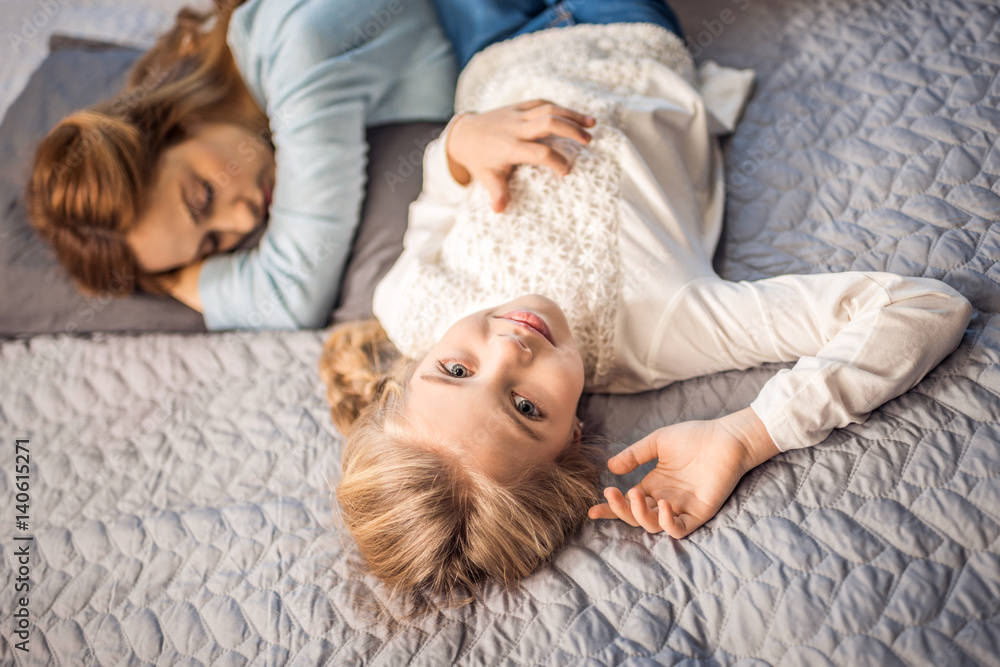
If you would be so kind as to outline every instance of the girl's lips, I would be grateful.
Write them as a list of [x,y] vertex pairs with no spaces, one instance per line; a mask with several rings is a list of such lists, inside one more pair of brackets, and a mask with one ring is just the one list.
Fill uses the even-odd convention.
[[499,318],[504,319],[522,324],[533,330],[546,339],[549,343],[555,347],[555,343],[550,330],[542,318],[534,313],[524,310],[519,310],[496,316]]

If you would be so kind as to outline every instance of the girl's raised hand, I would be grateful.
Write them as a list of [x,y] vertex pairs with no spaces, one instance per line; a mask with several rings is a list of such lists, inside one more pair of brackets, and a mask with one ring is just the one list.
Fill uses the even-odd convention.
[[634,526],[641,526],[652,534],[663,531],[678,539],[686,536],[716,514],[746,472],[779,452],[763,424],[750,407],[717,420],[683,422],[656,430],[609,460],[608,467],[613,474],[622,475],[655,458],[658,465],[624,496],[616,487],[604,489],[607,502],[592,507],[589,513],[591,519],[620,519]]
[[467,113],[456,120],[452,125],[446,147],[450,170],[456,181],[465,186],[472,178],[479,181],[490,191],[494,211],[501,212],[506,208],[508,201],[508,178],[517,164],[531,164],[550,167],[560,175],[567,175],[571,165],[559,151],[537,141],[551,135],[562,136],[583,144],[589,143],[593,137],[583,128],[591,127],[596,123],[593,118],[542,99],[537,99],[480,113]]

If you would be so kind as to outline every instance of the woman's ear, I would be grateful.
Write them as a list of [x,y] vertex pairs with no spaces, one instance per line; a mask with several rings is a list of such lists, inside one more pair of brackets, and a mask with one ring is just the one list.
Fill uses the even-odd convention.
[[571,434],[571,443],[578,443],[581,441],[583,430],[583,422],[577,416],[576,421]]

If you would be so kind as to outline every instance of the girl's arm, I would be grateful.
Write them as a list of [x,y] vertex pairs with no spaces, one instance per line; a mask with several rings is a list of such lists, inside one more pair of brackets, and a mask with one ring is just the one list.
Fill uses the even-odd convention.
[[[612,471],[621,474],[658,455],[658,465],[631,494],[627,504],[616,490],[605,493],[611,504],[592,508],[592,518],[620,518],[650,528],[661,528],[680,538],[714,515],[744,472],[777,452],[814,445],[826,438],[833,429],[865,420],[873,409],[910,389],[959,344],[972,313],[971,304],[953,289],[936,280],[904,277],[886,273],[849,273],[785,276],[754,282],[731,283],[712,277],[691,282],[673,303],[664,322],[667,332],[651,355],[653,363],[669,365],[682,378],[731,369],[744,369],[764,363],[798,360],[794,367],[777,372],[747,409],[736,414],[746,429],[732,430],[733,415],[706,422],[688,422],[661,429],[608,462]],[[665,499],[670,507],[653,522],[645,511]]]

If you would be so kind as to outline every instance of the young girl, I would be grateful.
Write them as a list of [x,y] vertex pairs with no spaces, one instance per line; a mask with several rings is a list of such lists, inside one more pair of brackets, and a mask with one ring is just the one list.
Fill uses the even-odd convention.
[[[216,13],[181,12],[173,29],[139,60],[120,96],[63,119],[40,144],[27,194],[33,225],[55,248],[61,262],[84,291],[130,293],[135,286],[154,292],[166,292],[203,313],[209,329],[320,327],[330,316],[359,217],[365,184],[365,126],[415,120],[444,120],[451,117],[456,71],[452,53],[429,0],[302,0],[218,0]],[[267,221],[268,225],[257,246],[232,252]],[[465,162],[477,170],[495,168],[490,154]],[[539,112],[526,110],[504,122],[518,122]],[[457,143],[482,140],[473,131]],[[504,130],[488,123],[480,132]]]
[[[376,290],[374,308],[378,320],[335,330],[320,361],[336,425],[347,433],[338,499],[345,522],[372,572],[397,591],[461,598],[487,578],[510,585],[542,564],[585,517],[615,518],[681,539],[714,515],[746,471],[784,450],[813,445],[911,387],[958,345],[972,312],[968,301],[940,281],[877,272],[782,276],[754,282],[727,282],[710,265],[723,215],[723,166],[714,135],[733,125],[749,86],[748,74],[706,65],[697,73],[679,38],[657,24],[579,25],[532,33],[490,47],[473,58],[460,77],[455,105],[461,113],[426,151],[424,190],[412,209],[403,255]],[[748,408],[715,420],[682,423],[660,429],[608,461],[616,475],[658,457],[657,467],[625,497],[615,489],[605,490],[606,503],[595,504],[599,466],[575,413],[582,391],[635,393],[708,373],[797,360],[795,367],[777,372]],[[548,139],[575,162],[564,178],[544,168],[521,167],[512,175],[506,212],[493,212],[485,188],[448,157],[448,142],[478,111],[542,95],[595,117],[589,140]]]

